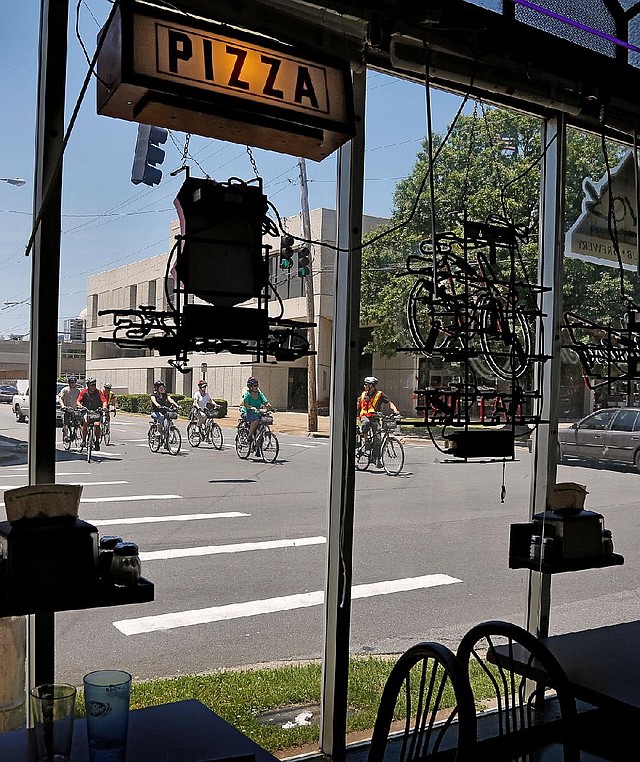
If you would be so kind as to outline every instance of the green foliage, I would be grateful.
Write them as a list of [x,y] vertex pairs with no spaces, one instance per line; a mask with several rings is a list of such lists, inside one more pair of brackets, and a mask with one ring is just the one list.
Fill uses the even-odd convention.
[[[492,215],[500,215],[529,228],[532,240],[521,249],[528,276],[534,283],[537,279],[538,244],[536,240],[539,218],[541,139],[540,120],[506,110],[477,106],[473,114],[460,117],[437,157],[434,169],[436,231],[460,231],[464,212],[468,219],[481,221]],[[405,268],[406,256],[417,252],[420,241],[432,238],[431,202],[429,197],[428,148],[425,141],[409,176],[397,184],[392,218],[384,227],[370,232],[367,241],[377,238],[385,229],[393,231],[363,249],[360,325],[374,327],[372,339],[366,350],[392,356],[399,347],[410,347],[404,312],[408,293],[414,281],[413,277],[397,277]],[[620,274],[616,269],[598,266],[574,259],[565,259],[565,278],[564,293],[566,306],[596,320],[615,324],[623,309],[620,297]],[[567,136],[565,220],[568,229],[580,214],[584,194],[582,184],[586,176],[598,182],[606,171],[600,138],[571,129]],[[622,156],[623,149],[608,145],[610,163],[613,167]],[[441,146],[443,136],[435,135],[434,152]],[[634,293],[629,284],[626,291]]]
[[[123,394],[117,396],[117,405],[120,410],[127,412],[146,414],[151,414],[151,408],[150,395],[146,394]],[[171,396],[179,406],[179,414],[184,417],[189,417],[193,402],[193,398],[180,394],[173,394]],[[226,400],[222,399],[218,399],[214,401],[221,407],[218,418],[226,417],[228,410],[228,405]]]

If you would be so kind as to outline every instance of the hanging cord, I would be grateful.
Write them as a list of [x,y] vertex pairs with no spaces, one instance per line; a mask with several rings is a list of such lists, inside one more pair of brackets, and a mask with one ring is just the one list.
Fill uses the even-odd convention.
[[425,88],[426,110],[427,134],[427,141],[429,164],[429,198],[431,222],[432,250],[433,248],[434,288],[434,296],[436,292],[436,234],[437,228],[436,213],[434,173],[435,161],[433,150],[433,127],[430,92],[429,53],[429,49],[426,43],[424,43],[424,48],[427,55],[427,62],[425,66]]
[[200,170],[206,179],[211,180],[210,176],[202,166],[189,151],[189,148],[191,133],[187,133],[183,147],[181,148],[177,140],[172,131],[169,131],[169,136],[176,149],[182,152],[181,164],[176,173],[185,168],[188,168],[187,159],[190,159]]
[[260,178],[260,174],[259,174],[257,166],[251,147],[247,144],[246,150],[256,178]]
[[475,136],[478,120],[478,102],[476,101],[474,105],[467,156],[465,162],[465,177],[461,189],[461,193],[459,201],[459,205],[460,211],[464,213],[468,200],[469,180],[471,172],[471,165],[473,158],[473,150],[475,147]]
[[501,503],[504,503],[507,491],[506,488],[505,476],[506,468],[506,460],[507,459],[503,458],[502,465],[502,482],[500,495]]
[[[34,243],[35,237],[40,226],[44,212],[47,206],[61,170],[63,157],[91,79],[99,55],[107,35],[100,35],[96,49],[92,58],[73,110],[67,129],[64,135],[61,148],[53,169],[49,183],[44,191],[41,204],[36,215],[25,250],[25,256],[29,256]],[[115,0],[111,11],[105,25],[105,29],[109,26],[119,6],[119,0]]]

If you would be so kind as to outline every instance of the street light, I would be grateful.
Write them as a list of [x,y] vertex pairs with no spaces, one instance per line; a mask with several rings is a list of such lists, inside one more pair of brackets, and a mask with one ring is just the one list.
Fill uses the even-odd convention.
[[24,179],[18,178],[0,178],[0,181],[16,186],[21,186],[25,185],[26,181]]

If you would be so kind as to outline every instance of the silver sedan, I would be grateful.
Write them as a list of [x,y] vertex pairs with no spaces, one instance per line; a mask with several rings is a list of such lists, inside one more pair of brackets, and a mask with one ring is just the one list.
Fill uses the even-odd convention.
[[640,408],[605,408],[595,412],[566,428],[558,431],[559,447],[559,460],[570,458],[578,458],[583,460],[632,464],[640,471]]

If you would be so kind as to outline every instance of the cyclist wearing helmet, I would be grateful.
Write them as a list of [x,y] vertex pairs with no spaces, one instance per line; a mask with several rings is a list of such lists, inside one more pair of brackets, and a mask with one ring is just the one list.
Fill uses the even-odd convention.
[[161,430],[169,426],[169,420],[165,417],[165,412],[168,408],[172,407],[177,410],[179,406],[170,396],[167,392],[164,382],[158,379],[154,383],[154,391],[150,398],[152,410],[151,411],[151,416]]
[[74,375],[67,375],[67,385],[61,389],[57,399],[59,405],[64,409],[63,426],[63,441],[69,437],[69,427],[73,414],[71,411],[77,407],[77,402],[81,391],[77,385],[77,377]]
[[242,403],[240,410],[242,419],[246,421],[250,424],[249,433],[249,437],[252,437],[259,423],[260,417],[257,411],[263,408],[269,409],[272,407],[266,397],[259,388],[258,379],[253,376],[247,379],[247,387],[244,393]]
[[[382,404],[388,404],[392,411],[396,415],[400,415],[396,406],[382,391],[377,389],[378,378],[371,376],[367,376],[364,380],[364,390],[358,399],[357,407],[360,426],[362,433],[366,439],[369,435],[369,428],[375,434],[380,425],[379,421],[376,414]],[[379,461],[376,465],[380,466]]]
[[[107,410],[107,402],[103,394],[97,387],[95,378],[86,378],[86,388],[81,391],[77,401],[77,406],[82,407],[89,411],[96,411],[102,409]],[[98,420],[95,424],[95,439],[94,450],[100,451],[100,424]],[[82,428],[82,446],[86,445],[87,425],[87,419],[85,415]]]
[[198,383],[198,390],[194,396],[193,401],[193,406],[194,416],[197,416],[198,421],[201,425],[207,416],[207,412],[209,409],[214,410],[218,408],[218,406],[211,397],[208,391],[208,386],[206,380],[200,380]]
[[115,416],[116,406],[116,395],[112,391],[112,385],[109,383],[105,383],[102,390],[102,393],[107,401],[107,413],[106,418],[108,421],[112,412]]

